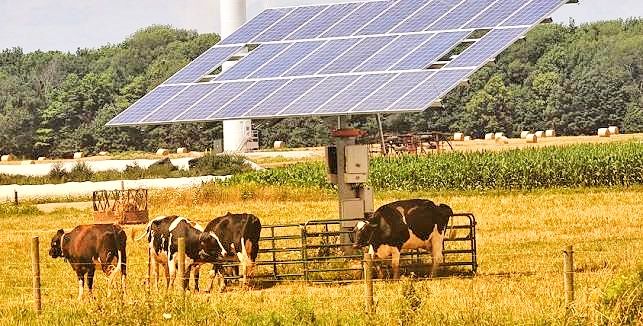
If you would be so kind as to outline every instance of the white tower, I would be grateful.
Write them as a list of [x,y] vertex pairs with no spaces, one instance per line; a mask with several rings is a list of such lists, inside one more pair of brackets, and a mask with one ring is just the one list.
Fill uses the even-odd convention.
[[[251,135],[252,131],[252,124],[251,120],[227,120],[223,122],[223,149],[227,152],[231,152],[246,151],[246,143]],[[246,0],[219,0],[220,4],[221,36],[222,39],[230,35],[245,23],[246,19]],[[223,65],[223,70],[230,68],[235,63],[229,62]]]

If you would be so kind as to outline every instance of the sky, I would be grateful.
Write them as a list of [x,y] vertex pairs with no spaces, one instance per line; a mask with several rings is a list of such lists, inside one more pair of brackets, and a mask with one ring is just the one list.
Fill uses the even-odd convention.
[[[79,48],[93,48],[108,44],[119,43],[137,30],[155,24],[168,24],[176,27],[195,30],[202,33],[219,31],[219,0],[0,0],[0,49],[19,46],[28,52],[39,50],[49,50],[74,51]],[[643,17],[643,0],[580,0],[580,4],[569,4],[564,6],[553,15],[554,21],[566,23],[572,18],[578,23],[618,18]],[[248,19],[269,7],[289,6],[307,4],[347,2],[345,0],[247,0]]]

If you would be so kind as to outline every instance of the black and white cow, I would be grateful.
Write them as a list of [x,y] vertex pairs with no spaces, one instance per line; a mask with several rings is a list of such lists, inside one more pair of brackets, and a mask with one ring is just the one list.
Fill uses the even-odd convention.
[[431,200],[413,199],[390,203],[378,208],[371,218],[357,224],[354,231],[354,248],[369,246],[369,252],[381,259],[391,258],[394,278],[399,278],[400,251],[407,249],[423,249],[431,251],[433,260],[431,275],[435,274],[439,266],[443,261],[443,242],[447,225],[453,213],[452,209],[445,204],[435,205]]
[[52,258],[62,258],[69,262],[78,277],[79,287],[78,300],[82,299],[85,275],[87,279],[87,284],[90,295],[93,289],[95,269],[101,269],[109,277],[108,288],[109,297],[116,275],[121,274],[121,286],[124,293],[125,291],[126,265],[127,261],[126,247],[127,237],[125,232],[120,226],[112,224],[98,224],[96,225],[81,225],[66,233],[60,228],[52,239],[49,254]]
[[[226,253],[223,256],[224,261],[239,262],[241,266],[241,274],[245,283],[248,277],[252,277],[254,273],[255,263],[259,248],[259,240],[262,226],[260,220],[255,215],[249,214],[231,214],[229,211],[226,215],[213,219],[206,227],[204,232],[211,236],[204,243],[206,250],[215,250],[218,246],[222,246],[221,250]],[[213,273],[220,271],[219,267],[215,266]]]
[[[187,287],[188,278],[192,270],[194,270],[195,282],[195,290],[199,292],[199,274],[200,266],[205,263],[213,263],[221,259],[221,256],[227,253],[222,251],[223,246],[214,247],[207,249],[203,246],[203,242],[209,242],[211,235],[203,232],[203,228],[196,223],[191,222],[184,217],[174,216],[161,216],[154,219],[149,222],[145,233],[139,239],[147,236],[154,266],[155,281],[155,285],[158,290],[159,270],[159,266],[163,266],[166,278],[166,284],[167,288],[172,288],[178,267],[178,239],[182,237],[185,239],[186,254],[185,261],[185,275],[182,276],[185,282],[184,287]],[[216,238],[214,242],[219,242]]]

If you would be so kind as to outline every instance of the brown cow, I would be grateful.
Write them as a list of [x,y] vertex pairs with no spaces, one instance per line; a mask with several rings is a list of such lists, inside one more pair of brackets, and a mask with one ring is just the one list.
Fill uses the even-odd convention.
[[121,286],[124,293],[125,289],[126,267],[127,258],[126,253],[126,246],[127,236],[125,232],[120,226],[112,224],[99,224],[95,225],[79,225],[67,234],[61,228],[52,239],[49,254],[52,258],[62,258],[70,263],[77,275],[79,284],[79,292],[78,299],[82,300],[85,274],[87,277],[87,285],[91,296],[93,287],[94,275],[96,268],[102,269],[109,279],[108,290],[108,297],[111,293],[111,288],[115,277],[120,271],[121,277]]

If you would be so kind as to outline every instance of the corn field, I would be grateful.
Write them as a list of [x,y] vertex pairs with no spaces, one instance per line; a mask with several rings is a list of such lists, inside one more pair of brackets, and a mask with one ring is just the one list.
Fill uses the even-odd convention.
[[[424,156],[411,155],[394,157],[376,158],[371,160],[369,182],[376,190],[402,190],[411,191],[434,190],[467,190],[516,189],[525,190],[532,189],[611,186],[627,186],[643,184],[643,143],[633,141],[623,143],[571,145],[573,146],[520,149],[498,152],[453,152]],[[330,187],[326,180],[326,172],[323,163],[304,163],[281,168],[243,174],[233,177],[229,183],[252,183],[264,185],[279,185],[303,187]]]

